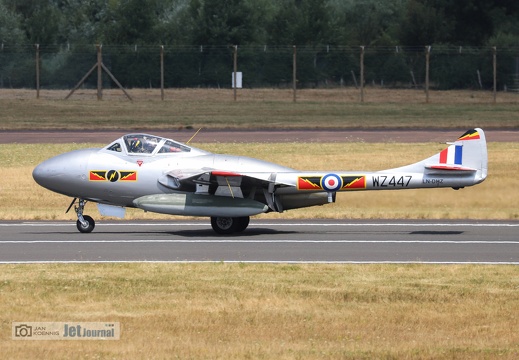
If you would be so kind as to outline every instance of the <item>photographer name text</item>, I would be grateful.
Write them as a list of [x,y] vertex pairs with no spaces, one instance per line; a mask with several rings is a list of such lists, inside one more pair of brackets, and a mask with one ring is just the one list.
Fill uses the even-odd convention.
[[15,340],[120,340],[120,322],[12,322],[12,339]]

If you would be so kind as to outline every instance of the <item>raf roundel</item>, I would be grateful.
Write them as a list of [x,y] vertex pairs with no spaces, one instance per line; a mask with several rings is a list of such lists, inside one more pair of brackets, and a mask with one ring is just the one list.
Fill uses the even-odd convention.
[[341,189],[342,187],[343,182],[341,177],[336,174],[328,174],[324,176],[323,176],[321,180],[321,185],[324,190],[331,192],[337,191]]

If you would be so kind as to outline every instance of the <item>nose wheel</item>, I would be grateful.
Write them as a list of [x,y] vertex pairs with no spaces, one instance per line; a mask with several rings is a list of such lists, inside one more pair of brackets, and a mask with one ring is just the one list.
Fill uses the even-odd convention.
[[83,233],[88,233],[92,232],[95,226],[95,222],[93,218],[87,215],[82,216],[82,220],[78,218],[76,225],[78,230]]
[[[93,218],[87,215],[83,215],[84,207],[86,203],[83,199],[79,199],[78,205],[73,207],[76,213],[78,219],[76,223],[77,229],[82,233],[88,233],[92,232],[95,227],[95,222]],[[68,212],[77,199],[75,198],[70,205],[67,211]]]

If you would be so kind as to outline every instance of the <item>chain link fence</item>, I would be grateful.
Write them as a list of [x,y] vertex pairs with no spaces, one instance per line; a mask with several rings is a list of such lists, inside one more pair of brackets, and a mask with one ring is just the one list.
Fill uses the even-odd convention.
[[[297,89],[355,87],[372,85],[388,88],[424,88],[429,74],[429,85],[431,89],[443,90],[456,89],[481,89],[503,91],[519,91],[519,48],[488,48],[440,46],[432,46],[427,60],[428,47],[355,47],[323,45],[319,46],[212,46],[102,45],[102,62],[124,88],[231,88],[234,68],[242,74],[242,87],[247,88],[293,88],[295,74]],[[2,43],[0,50],[0,88],[11,89],[40,87],[44,89],[73,89],[98,61],[96,45],[82,44],[15,46]],[[97,75],[89,75],[80,85],[85,88],[98,88]],[[116,84],[110,76],[103,76],[102,88],[116,88]]]

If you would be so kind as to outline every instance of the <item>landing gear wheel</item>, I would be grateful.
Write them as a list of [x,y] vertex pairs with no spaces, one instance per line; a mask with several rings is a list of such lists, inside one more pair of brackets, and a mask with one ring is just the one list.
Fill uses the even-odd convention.
[[214,231],[219,234],[231,234],[236,231],[235,230],[237,223],[236,218],[228,217],[211,217],[211,225]]
[[219,234],[231,234],[236,232],[240,232],[244,231],[247,227],[249,223],[250,217],[211,217],[211,225],[214,231]]
[[78,218],[76,225],[77,225],[77,229],[82,233],[88,233],[92,232],[95,227],[95,222],[93,218],[87,215],[82,215],[84,221],[82,223]]
[[[74,207],[76,214],[78,219],[76,223],[77,229],[82,233],[88,233],[92,232],[95,226],[95,222],[92,217],[87,215],[83,215],[84,208],[86,201],[82,199],[79,199],[78,205]],[[75,197],[66,212],[68,212],[75,202],[76,198]]]
[[248,216],[244,217],[234,218],[237,222],[235,230],[237,232],[242,232],[246,229],[249,224],[250,218],[251,217]]

